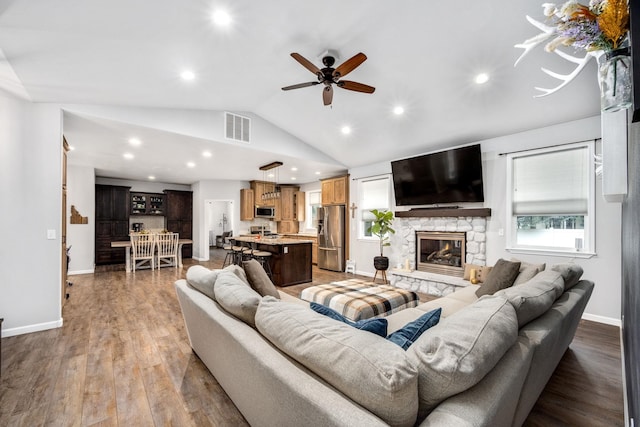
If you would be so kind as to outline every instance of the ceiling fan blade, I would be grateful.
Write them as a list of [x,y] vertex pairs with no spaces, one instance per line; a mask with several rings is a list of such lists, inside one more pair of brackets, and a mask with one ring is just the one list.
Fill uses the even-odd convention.
[[333,76],[337,78],[343,77],[345,76],[361,64],[367,59],[366,55],[363,53],[359,53],[354,56],[346,61],[336,68],[334,72],[333,71]]
[[301,83],[284,87],[281,89],[286,91],[289,90],[307,87],[312,86],[319,84],[320,84],[320,82],[314,81],[313,82]]
[[333,89],[332,85],[327,85],[323,90],[323,101],[325,106],[331,105],[333,96]]
[[291,53],[291,56],[302,65],[310,71],[316,75],[320,73],[320,69],[308,60],[299,54],[297,53]]
[[375,87],[353,81],[341,80],[336,84],[341,88],[354,91],[366,93],[372,93],[375,91]]

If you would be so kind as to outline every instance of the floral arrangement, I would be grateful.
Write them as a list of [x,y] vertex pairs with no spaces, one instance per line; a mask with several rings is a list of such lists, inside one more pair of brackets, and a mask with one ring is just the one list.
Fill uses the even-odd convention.
[[591,0],[588,7],[579,3],[575,0],[571,0],[560,6],[550,3],[543,3],[544,15],[551,20],[555,31],[538,35],[543,41],[555,36],[555,38],[546,45],[545,50],[552,52],[560,45],[571,46],[589,51],[608,51],[618,48],[625,41],[629,28],[629,16],[627,0]]

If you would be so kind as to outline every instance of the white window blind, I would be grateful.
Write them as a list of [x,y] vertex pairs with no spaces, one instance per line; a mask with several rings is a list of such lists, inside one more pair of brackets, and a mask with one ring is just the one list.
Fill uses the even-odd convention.
[[366,221],[370,221],[375,218],[370,211],[372,209],[384,210],[389,209],[389,177],[380,178],[361,181],[361,194],[360,207],[362,210],[362,220]]
[[311,191],[307,193],[308,197],[308,204],[311,205],[317,204],[321,204],[321,192],[319,191]]
[[584,146],[560,151],[513,157],[513,215],[586,215],[589,207],[589,183],[590,163],[588,147]]

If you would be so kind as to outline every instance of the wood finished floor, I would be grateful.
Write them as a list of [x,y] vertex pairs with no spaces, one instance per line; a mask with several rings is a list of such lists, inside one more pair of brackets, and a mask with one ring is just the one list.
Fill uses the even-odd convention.
[[[72,277],[71,297],[64,307],[62,328],[2,339],[2,376],[0,380],[0,426],[240,426],[248,424],[203,364],[191,351],[173,286],[175,279],[183,277],[188,266],[198,262],[185,260],[185,269],[164,268],[154,272],[146,270],[127,275],[124,271],[108,271]],[[624,426],[619,335],[618,328],[582,320],[574,340],[524,426]],[[354,277],[343,273],[334,273],[314,268],[314,284]],[[222,254],[214,249],[211,261],[200,264],[217,269],[222,263]],[[305,286],[300,285],[284,289],[294,295]]]

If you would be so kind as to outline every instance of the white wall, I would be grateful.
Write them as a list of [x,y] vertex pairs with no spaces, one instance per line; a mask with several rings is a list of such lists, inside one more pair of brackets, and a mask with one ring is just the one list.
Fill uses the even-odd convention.
[[[481,141],[483,160],[485,198],[484,206],[491,208],[492,212],[487,224],[487,262],[492,265],[500,258],[509,259],[513,257],[531,262],[552,264],[567,262],[575,262],[584,268],[584,277],[595,282],[594,292],[585,311],[585,318],[616,324],[620,322],[621,278],[621,208],[619,204],[605,202],[601,194],[601,180],[597,179],[596,198],[596,256],[589,259],[576,259],[561,257],[512,254],[505,250],[506,245],[505,236],[499,236],[499,230],[507,228],[506,213],[506,157],[498,155],[502,153],[600,138],[600,115],[590,118],[488,140]],[[351,223],[351,258],[355,260],[358,272],[373,276],[375,271],[372,264],[372,258],[376,255],[377,243],[358,240],[354,222]],[[352,178],[356,178],[387,173],[391,172],[390,161],[349,170]],[[350,201],[357,203],[357,189],[351,180]],[[390,255],[391,264],[395,262],[392,251]]]
[[[69,275],[94,272],[95,234],[95,173],[93,167],[67,165],[67,206],[66,210],[67,232],[67,246],[71,246],[70,254]],[[88,224],[70,224],[70,218],[72,204],[81,215],[88,218]]]
[[[60,236],[62,221],[61,191],[62,185],[62,116],[59,106],[52,104],[35,104],[14,98],[0,90],[0,168],[2,175],[0,181],[0,197],[5,203],[0,212],[0,220],[4,226],[0,251],[0,296],[0,317],[4,317],[3,336],[8,336],[48,329],[61,326],[61,261],[62,253]],[[47,230],[52,230],[55,235],[55,239],[47,239]]]

